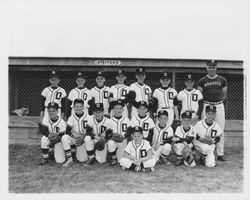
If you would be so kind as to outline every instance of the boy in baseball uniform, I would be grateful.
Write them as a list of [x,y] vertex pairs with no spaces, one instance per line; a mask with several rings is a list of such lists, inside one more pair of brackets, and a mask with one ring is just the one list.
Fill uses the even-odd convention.
[[[129,98],[131,105],[132,103],[131,118],[138,115],[137,109],[138,107],[138,102],[143,101],[144,101],[148,104],[151,104],[152,102],[152,91],[149,85],[144,84],[144,81],[146,77],[146,74],[145,69],[141,68],[137,68],[139,69],[136,69],[136,75],[137,82],[134,83],[130,85],[129,92]],[[146,114],[149,116],[149,113]]]
[[43,118],[43,117],[48,115],[48,107],[47,109],[48,104],[53,102],[58,104],[59,108],[58,109],[58,115],[63,118],[64,118],[65,109],[65,105],[66,93],[64,89],[60,87],[59,88],[60,79],[56,72],[54,71],[52,71],[50,76],[49,78],[50,86],[45,88],[42,92],[41,95],[41,105],[40,118],[40,122],[42,122]]
[[68,152],[64,151],[61,141],[61,137],[62,138],[66,131],[66,124],[64,120],[62,118],[58,116],[58,111],[59,107],[57,103],[51,102],[52,103],[48,103],[47,107],[48,111],[48,115],[44,116],[42,123],[39,124],[39,132],[44,135],[41,138],[42,159],[41,164],[42,165],[48,164],[49,153],[49,149],[52,148],[54,149],[54,155],[56,163],[64,163],[65,161],[65,155]]
[[155,167],[156,162],[154,158],[153,157],[152,148],[149,143],[149,142],[143,139],[142,127],[137,126],[133,128],[133,132],[132,134],[133,140],[129,142],[125,149],[124,156],[121,158],[120,163],[123,169],[127,169],[133,171],[149,171],[154,172],[155,170],[154,165]]
[[86,78],[82,72],[78,72],[76,77],[76,81],[75,81],[77,85],[78,86],[71,90],[68,96],[68,100],[67,105],[68,105],[67,114],[67,118],[69,118],[71,114],[74,114],[74,100],[77,99],[82,99],[84,102],[84,112],[87,113],[88,113],[89,105],[88,103],[90,99],[90,91],[89,89],[85,87],[86,79]]
[[86,135],[86,131],[88,119],[89,117],[87,112],[84,112],[84,103],[83,99],[75,99],[73,103],[75,107],[73,107],[75,112],[71,115],[67,122],[66,134],[62,136],[62,144],[67,153],[66,155],[68,159],[69,160],[65,163],[66,167],[73,163],[72,155],[74,155],[75,153],[76,159],[80,162],[84,162],[88,159],[85,147],[84,140]]
[[109,141],[107,142],[108,150],[111,156],[111,160],[110,165],[115,165],[118,161],[119,163],[122,156],[123,156],[124,150],[127,144],[127,138],[130,137],[132,131],[131,124],[130,120],[122,115],[124,111],[124,103],[120,100],[113,102],[113,115],[111,118],[111,124],[113,135]]
[[175,165],[177,166],[181,165],[184,160],[184,165],[192,167],[196,166],[195,160],[194,160],[192,148],[193,146],[193,142],[196,137],[196,132],[195,128],[191,125],[192,123],[191,118],[192,120],[192,114],[190,111],[186,111],[181,114],[181,126],[178,126],[172,139],[172,141],[174,141],[173,149],[177,156],[177,159]]
[[124,117],[128,117],[128,107],[127,109],[128,100],[129,86],[125,85],[124,82],[126,80],[126,76],[124,72],[125,71],[119,70],[118,71],[116,76],[117,84],[112,86],[110,92],[110,107],[111,111],[110,113],[112,117],[113,115],[113,109],[112,109],[114,105],[113,104],[115,103],[112,103],[119,100],[122,101],[124,105],[123,110],[123,115]]
[[201,152],[202,155],[201,160],[203,164],[208,167],[213,167],[216,165],[214,152],[216,145],[220,140],[222,134],[222,130],[217,122],[214,121],[214,120],[216,116],[216,106],[212,105],[208,105],[205,109],[206,113],[206,117],[205,119],[198,122],[195,126],[196,132],[197,130],[197,136],[195,141],[194,139],[194,145],[197,150]]
[[132,127],[139,126],[142,128],[143,134],[143,138],[149,142],[151,145],[152,143],[152,141],[154,132],[153,130],[155,126],[154,121],[147,115],[148,109],[149,111],[148,107],[149,107],[146,101],[142,101],[138,102],[138,114],[132,117],[131,122]]
[[160,79],[161,87],[154,90],[153,96],[154,100],[153,109],[153,115],[155,119],[157,117],[157,113],[161,110],[166,110],[168,113],[168,125],[171,126],[174,120],[174,119],[179,120],[179,115],[177,107],[178,102],[177,99],[177,92],[173,87],[172,89],[169,85],[171,81],[171,78],[167,72],[163,73]]
[[87,135],[85,138],[85,146],[87,151],[88,157],[88,161],[84,164],[87,166],[93,164],[95,158],[99,163],[104,163],[106,162],[107,152],[107,136],[112,134],[112,123],[110,119],[104,116],[104,108],[102,103],[98,103],[93,105],[93,115],[89,117],[89,119],[87,123]]
[[[90,90],[91,98],[90,104],[91,104],[93,108],[94,104],[100,103],[98,104],[103,104],[104,111],[104,115],[107,117],[109,117],[109,105],[110,89],[107,85],[106,87],[105,84],[106,79],[104,73],[105,72],[98,71],[96,77],[96,83],[97,85]],[[92,112],[89,113],[92,114]]]
[[167,124],[168,118],[168,112],[165,110],[160,110],[158,113],[158,121],[155,126],[154,130],[153,139],[153,144],[152,146],[154,150],[153,154],[154,152],[155,159],[160,161],[160,163],[164,163],[168,165],[171,165],[171,163],[168,159],[168,157],[170,154],[172,148],[171,146],[173,134],[173,130],[172,127]]
[[185,111],[189,111],[192,113],[192,117],[193,125],[196,124],[199,119],[201,119],[201,115],[203,110],[203,96],[200,91],[194,88],[194,85],[195,81],[192,75],[190,74],[188,74],[185,79],[185,84],[186,88],[180,91],[177,96],[177,100],[181,103],[181,114]]

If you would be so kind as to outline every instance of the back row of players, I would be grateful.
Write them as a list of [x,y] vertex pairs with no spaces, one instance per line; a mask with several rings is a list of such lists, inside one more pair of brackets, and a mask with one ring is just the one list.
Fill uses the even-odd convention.
[[[68,133],[61,136],[60,141],[54,147],[62,145],[59,151],[55,151],[55,155],[56,161],[60,163],[66,161],[63,166],[67,166],[72,163],[71,155],[72,147],[77,141],[77,159],[80,161],[86,161],[87,165],[92,163],[94,157],[100,162],[105,162],[107,149],[112,157],[111,164],[115,164],[117,160],[117,155],[119,161],[126,145],[128,136],[136,132],[132,128],[141,127],[142,137],[154,146],[152,154],[160,159],[166,159],[171,149],[170,143],[176,143],[175,148],[177,155],[177,165],[182,163],[182,149],[188,145],[193,144],[193,140],[184,141],[178,142],[176,138],[184,138],[192,133],[196,139],[196,131],[193,131],[191,124],[198,126],[200,123],[205,131],[197,132],[204,136],[209,135],[216,144],[224,131],[213,120],[215,116],[216,107],[208,105],[206,109],[212,114],[211,119],[207,121],[201,121],[197,124],[197,120],[201,119],[203,108],[203,97],[200,91],[193,88],[194,82],[192,75],[188,74],[185,80],[186,88],[177,94],[176,90],[168,86],[171,80],[167,73],[163,73],[160,82],[162,87],[156,89],[153,93],[149,86],[143,83],[146,77],[145,69],[140,68],[136,70],[136,76],[137,82],[128,87],[124,83],[126,76],[124,72],[119,70],[116,77],[118,83],[110,88],[105,85],[105,77],[102,72],[98,72],[96,78],[97,85],[89,91],[84,85],[86,80],[82,73],[78,73],[76,79],[77,87],[70,91],[68,98],[68,108],[65,109],[66,96],[66,91],[58,86],[60,80],[57,74],[53,71],[49,80],[51,85],[43,90],[42,95],[42,105],[41,118],[42,124],[49,128],[49,133],[55,132],[58,133]],[[48,155],[49,145],[48,132],[42,139],[42,144],[44,163],[46,163]],[[102,134],[108,144],[99,154],[95,147],[95,143],[97,143]],[[124,142],[116,142],[105,136],[111,133],[120,133],[125,138]],[[182,126],[178,127],[173,140],[174,133],[171,127],[174,119],[178,120],[182,118]],[[63,121],[58,115],[64,117],[65,110],[67,111],[67,128],[60,127],[58,120]],[[207,166],[214,166],[215,162],[209,157],[208,148],[204,151],[200,151],[207,157]],[[177,106],[179,101],[182,105],[180,118]],[[152,110],[153,117],[157,124],[149,117],[149,110]],[[200,149],[205,148],[203,144],[195,145]],[[128,104],[132,105],[131,112],[128,112]],[[81,152],[78,148],[84,144],[84,147]],[[53,115],[50,110],[54,111],[54,122]],[[187,165],[194,165],[193,161]],[[185,118],[188,122],[185,126]],[[79,139],[82,133],[84,136]],[[86,137],[87,132],[89,137]]]

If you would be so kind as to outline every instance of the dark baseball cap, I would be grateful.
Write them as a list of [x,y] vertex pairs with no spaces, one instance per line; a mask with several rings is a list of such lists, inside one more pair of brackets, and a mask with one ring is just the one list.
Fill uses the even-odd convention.
[[143,133],[143,131],[141,127],[139,126],[135,126],[133,129],[132,133],[133,131],[133,133],[138,132]]
[[120,106],[124,107],[124,105],[123,101],[119,100],[113,102],[113,107],[117,105],[122,105]]
[[82,72],[78,72],[76,78],[76,79],[81,78],[87,79],[86,78],[86,77]]
[[212,105],[208,105],[207,107],[206,105],[206,112],[216,112],[216,106]]
[[163,73],[162,74],[160,78],[162,80],[167,79],[171,79],[170,75],[168,74],[170,73],[165,72]]
[[217,61],[213,60],[208,60],[210,61],[207,61],[206,65],[207,63],[207,66],[217,66]]
[[142,106],[146,106],[144,107],[148,108],[148,105],[146,101],[139,101],[138,104],[138,108]]
[[168,116],[168,112],[165,110],[160,110],[158,113],[158,117],[162,116],[160,115],[164,115]]
[[116,74],[116,76],[126,76],[125,72],[122,70],[118,70]]
[[104,109],[103,104],[101,103],[97,103],[93,105],[93,111],[103,111]]
[[96,75],[96,77],[100,76],[105,78],[105,76],[104,72],[100,71],[98,71]]
[[192,75],[191,74],[187,74],[185,78],[185,81],[190,81],[188,80],[193,81],[194,81],[194,79]]
[[56,108],[54,109],[58,110],[59,106],[58,104],[54,102],[50,102],[47,107],[48,109],[51,108]]
[[186,111],[181,114],[181,118],[187,118],[192,119],[192,112],[188,111]]
[[58,78],[59,80],[59,77],[57,73],[55,72],[57,71],[52,71],[49,77],[50,79],[53,78]]
[[83,99],[75,99],[74,101],[74,105],[78,103],[82,103],[80,104],[84,105],[84,103]]
[[145,69],[143,68],[139,68],[137,69],[136,70],[136,75],[145,75],[146,73]]

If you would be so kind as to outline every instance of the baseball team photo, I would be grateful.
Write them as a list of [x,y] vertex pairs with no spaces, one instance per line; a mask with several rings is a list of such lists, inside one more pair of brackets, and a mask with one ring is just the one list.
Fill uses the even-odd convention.
[[10,32],[10,50],[8,58],[8,195],[17,194],[71,193],[86,194],[144,194],[201,193],[216,194],[231,193],[242,194],[246,191],[244,186],[245,154],[244,150],[246,117],[246,73],[241,34],[241,19],[245,12],[239,13],[245,4],[236,3],[238,16],[228,15],[235,9],[233,1],[226,9],[222,9],[227,3],[216,4],[215,2],[183,4],[150,1],[118,2],[107,0],[106,3],[99,1],[80,3],[47,3],[17,4],[12,13]]

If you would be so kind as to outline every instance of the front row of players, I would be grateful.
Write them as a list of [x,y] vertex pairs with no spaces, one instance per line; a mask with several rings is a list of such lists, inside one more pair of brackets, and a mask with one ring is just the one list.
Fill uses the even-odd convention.
[[70,116],[66,124],[62,118],[58,116],[58,104],[54,103],[49,103],[48,108],[48,115],[44,117],[42,122],[39,126],[39,130],[44,135],[41,139],[41,145],[43,158],[41,164],[43,165],[49,162],[50,154],[54,156],[56,163],[62,163],[65,168],[73,163],[74,158],[80,162],[87,166],[93,164],[95,160],[100,163],[105,163],[108,159],[111,166],[120,163],[123,169],[138,171],[155,171],[154,167],[156,163],[165,163],[169,166],[171,163],[169,158],[172,151],[176,156],[175,166],[183,164],[192,167],[196,166],[197,158],[195,155],[199,154],[199,162],[208,167],[213,167],[216,165],[214,152],[216,143],[219,142],[222,131],[218,124],[214,121],[216,114],[216,107],[212,105],[206,106],[206,119],[200,121],[194,126],[192,126],[192,113],[188,111],[183,112],[181,116],[181,125],[176,128],[175,133],[172,128],[168,123],[168,112],[164,110],[159,111],[157,123],[154,125],[153,120],[145,114],[148,108],[146,102],[141,102],[138,109],[138,115],[130,121],[127,117],[122,116],[124,104],[119,100],[114,103],[113,110],[114,115],[110,119],[104,116],[104,111],[103,104],[95,104],[93,108],[93,115],[89,116],[84,110],[84,101],[81,99],[77,99],[73,102],[75,113]]

